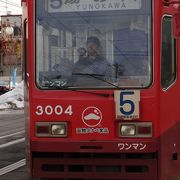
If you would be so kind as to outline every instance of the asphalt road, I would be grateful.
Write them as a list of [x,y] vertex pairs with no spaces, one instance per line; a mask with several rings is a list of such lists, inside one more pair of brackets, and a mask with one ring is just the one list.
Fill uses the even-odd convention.
[[0,136],[2,136],[6,134],[10,134],[14,132],[21,131],[19,130],[24,130],[24,117],[23,110],[8,110],[4,111],[0,111]]
[[0,180],[32,180],[28,178],[27,174],[27,170],[25,166],[24,167],[17,169],[16,170],[12,172],[7,174],[0,177]]
[[[0,111],[0,173],[2,173],[1,169],[6,169],[6,167],[10,167],[13,164],[24,159],[25,159],[25,150],[24,129],[24,117],[23,110],[11,110],[9,111]],[[29,180],[27,173],[26,165],[11,172],[1,175],[0,176],[0,180]]]

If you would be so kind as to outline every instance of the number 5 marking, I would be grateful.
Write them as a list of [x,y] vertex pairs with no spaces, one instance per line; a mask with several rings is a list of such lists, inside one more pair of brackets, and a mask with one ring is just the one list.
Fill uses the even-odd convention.
[[140,95],[140,91],[138,90],[124,90],[120,91],[116,91],[114,92],[115,96],[114,97],[116,108],[116,119],[127,119],[129,120],[135,118],[135,119],[139,118],[139,107]]
[[[125,96],[129,96],[134,95],[134,92],[132,91],[123,91],[125,92],[120,92],[120,112],[125,115],[127,115],[125,116],[133,114],[135,109],[135,105],[133,101],[128,99],[125,99]],[[129,111],[127,108],[125,110],[125,105],[129,105],[130,107]]]

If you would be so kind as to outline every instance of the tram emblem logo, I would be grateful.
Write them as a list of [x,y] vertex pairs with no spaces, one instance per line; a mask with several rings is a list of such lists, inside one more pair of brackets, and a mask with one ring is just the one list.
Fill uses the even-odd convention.
[[90,106],[92,107],[88,107],[83,111],[82,116],[82,120],[84,123],[85,124],[89,127],[95,127],[99,125],[101,123],[102,119],[102,114],[100,110],[96,107]]

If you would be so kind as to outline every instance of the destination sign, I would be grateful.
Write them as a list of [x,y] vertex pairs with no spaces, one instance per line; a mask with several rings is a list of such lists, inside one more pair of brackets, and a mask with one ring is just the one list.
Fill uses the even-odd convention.
[[141,9],[142,2],[141,4],[141,1],[143,0],[47,0],[47,5],[48,11],[49,13],[66,12],[81,12],[85,11],[89,12],[94,11],[101,11],[120,10],[130,10]]

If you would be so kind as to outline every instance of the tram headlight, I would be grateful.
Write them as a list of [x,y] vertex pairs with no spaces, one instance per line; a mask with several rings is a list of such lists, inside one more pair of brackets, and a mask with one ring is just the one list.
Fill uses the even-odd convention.
[[152,137],[153,133],[152,122],[141,122],[139,123],[119,123],[119,136],[122,137],[145,137],[149,138]]
[[136,133],[136,129],[135,125],[131,124],[128,124],[124,125],[120,125],[120,136],[134,136]]
[[54,136],[59,136],[63,137],[67,136],[67,123],[62,123],[60,124],[52,124],[51,127],[51,134]]
[[67,122],[36,122],[36,136],[39,137],[67,137],[68,126],[67,128]]

